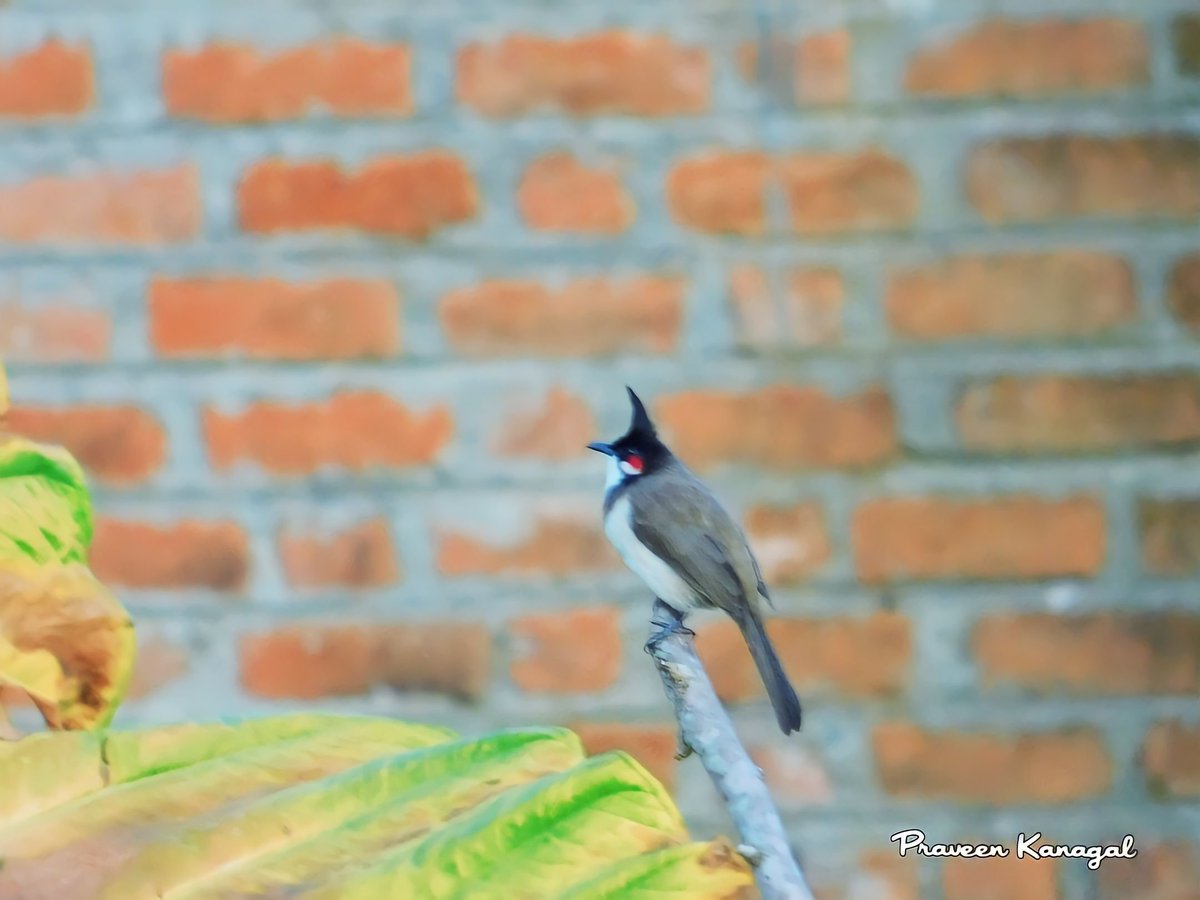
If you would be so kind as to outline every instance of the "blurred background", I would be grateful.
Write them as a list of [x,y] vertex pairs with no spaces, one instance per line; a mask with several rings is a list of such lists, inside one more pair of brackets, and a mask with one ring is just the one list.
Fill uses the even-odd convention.
[[[14,431],[67,446],[88,469],[99,517],[92,566],[136,615],[141,654],[122,726],[309,708],[382,714],[449,725],[467,734],[542,721],[577,727],[590,749],[628,748],[674,789],[697,834],[729,828],[698,761],[674,762],[674,721],[643,646],[650,601],[600,533],[604,461],[582,447],[625,430],[628,383],[646,399],[670,443],[744,519],[776,599],[775,639],[807,707],[803,733],[783,740],[732,625],[701,619],[699,640],[717,685],[776,794],[804,867],[822,898],[1194,898],[1200,895],[1200,359],[1200,10],[1186,0],[842,0],[838,2],[719,0],[167,3],[11,0],[0,4],[0,349],[9,370]],[[1080,861],[898,859],[889,834],[920,827],[930,842],[1003,841],[1038,830],[1051,842],[1108,842],[1134,833],[1140,856],[1089,871]]]

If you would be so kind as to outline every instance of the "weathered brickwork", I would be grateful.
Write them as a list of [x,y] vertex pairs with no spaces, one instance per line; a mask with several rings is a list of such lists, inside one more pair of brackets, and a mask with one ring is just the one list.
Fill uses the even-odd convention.
[[[382,712],[475,731],[533,721],[576,726],[590,749],[628,748],[671,785],[699,829],[722,827],[700,765],[675,761],[671,715],[642,649],[649,599],[602,539],[602,463],[582,446],[625,427],[627,382],[645,397],[670,441],[742,515],[776,598],[772,633],[806,703],[805,731],[782,740],[736,630],[721,620],[695,625],[715,682],[775,791],[821,898],[1185,898],[1200,879],[1200,464],[1200,17],[1186,0],[736,2],[732,0],[390,3],[281,0],[239,5],[15,0],[0,4],[0,349],[10,372],[13,430],[68,446],[88,470],[98,506],[93,566],[138,616],[142,651],[124,724],[310,707]],[[1143,855],[1090,872],[1076,861],[899,860],[887,840],[892,831],[921,826],[933,841],[1015,840],[1012,823],[1066,843],[1136,836]]]

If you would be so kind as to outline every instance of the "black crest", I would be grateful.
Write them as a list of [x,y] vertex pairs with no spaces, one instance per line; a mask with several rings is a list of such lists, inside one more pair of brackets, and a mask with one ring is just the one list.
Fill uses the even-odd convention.
[[[614,458],[630,468],[621,470],[629,477],[648,474],[669,464],[672,458],[671,452],[659,439],[654,425],[644,405],[632,388],[626,387],[632,408],[632,417],[627,432],[612,442],[595,442],[588,444],[588,448]],[[610,505],[617,494],[623,487],[624,482],[608,492],[606,503]]]
[[655,427],[648,414],[644,405],[632,388],[625,386],[632,405],[632,417],[626,437],[633,437],[648,441],[657,439],[657,435]]
[[627,386],[626,388],[632,407],[632,417],[627,432],[612,445],[622,459],[626,452],[633,452],[642,457],[646,473],[655,470],[670,457],[670,452],[659,438],[654,424],[650,418],[645,406],[635,392]]

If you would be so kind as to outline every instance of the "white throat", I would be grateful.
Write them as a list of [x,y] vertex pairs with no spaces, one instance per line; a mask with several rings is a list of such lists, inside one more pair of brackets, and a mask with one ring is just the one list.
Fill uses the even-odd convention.
[[636,468],[621,460],[616,457],[610,456],[607,461],[605,489],[606,493],[629,478],[641,474],[641,468]]
[[611,456],[607,458],[605,487],[606,493],[621,483],[624,479],[625,475],[620,462],[616,457]]

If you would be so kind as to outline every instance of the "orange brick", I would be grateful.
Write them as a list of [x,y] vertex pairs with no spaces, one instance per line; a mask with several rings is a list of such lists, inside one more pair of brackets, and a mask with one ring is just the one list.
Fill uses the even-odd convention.
[[854,512],[852,526],[856,569],[861,580],[872,583],[927,579],[995,579],[1095,576],[1103,566],[1106,542],[1104,505],[1094,497],[1078,496],[1059,500],[1022,495],[969,498],[935,496],[886,498],[865,503]]
[[223,591],[240,591],[245,585],[250,565],[250,551],[247,537],[239,526],[231,522],[183,521],[167,525],[114,519],[101,519],[97,522],[90,556],[92,568],[101,581],[113,586],[146,589],[204,588]]
[[971,203],[984,221],[990,224],[1043,222],[1078,217],[1110,219],[1161,220],[1192,220],[1200,211],[1200,138],[1179,132],[1115,137],[1069,134],[1032,138],[1004,138],[982,142],[971,151],[966,168],[966,192]]
[[108,315],[101,310],[61,305],[51,305],[34,308],[0,300],[0,357],[10,362],[51,364],[56,363],[98,362],[109,359],[112,337],[112,324]]
[[766,192],[771,179],[772,163],[765,154],[758,152],[713,151],[681,160],[670,172],[666,186],[668,208],[673,219],[684,228],[705,233],[745,236],[762,236],[767,228]]
[[1008,857],[962,858],[948,858],[943,865],[943,884],[946,900],[1059,900],[1056,860],[1052,858],[1042,859],[1018,858],[1013,850]]
[[825,565],[831,556],[831,546],[825,523],[824,511],[819,503],[811,502],[793,506],[763,505],[752,507],[746,514],[746,529],[765,578],[770,585],[786,585],[802,582]]
[[1179,323],[1194,334],[1200,332],[1200,251],[1182,257],[1175,262],[1169,274],[1167,290],[1167,305]]
[[609,546],[598,526],[563,517],[546,516],[534,518],[528,533],[518,539],[499,544],[450,528],[439,528],[437,532],[437,569],[441,575],[451,577],[475,575],[564,576],[583,573],[613,570],[619,567],[619,561]]
[[50,39],[37,47],[7,58],[0,58],[0,117],[31,118],[78,115],[92,107],[94,91],[93,65],[90,51],[86,46],[66,44],[56,39]]
[[616,750],[627,752],[639,762],[669,790],[675,786],[677,762],[677,741],[674,727],[670,725],[638,724],[590,721],[573,723],[570,727],[580,738],[586,753],[593,756]]
[[580,117],[615,114],[654,117],[697,114],[709,107],[711,84],[710,62],[704,49],[681,46],[664,36],[609,30],[566,39],[516,33],[494,43],[473,42],[459,49],[456,67],[457,101],[488,117],[510,117],[552,109]]
[[920,900],[917,868],[913,857],[899,858],[894,849],[868,850],[860,854],[856,865],[848,871],[840,872],[836,881],[814,880],[813,893],[816,900],[901,900]]
[[555,153],[538,158],[526,170],[518,189],[517,204],[523,220],[531,229],[548,232],[614,235],[626,231],[635,217],[635,207],[618,174],[610,169],[588,167],[568,153]]
[[437,231],[473,218],[479,203],[473,176],[459,156],[439,150],[409,155],[378,158],[350,174],[330,161],[294,163],[274,158],[255,164],[245,173],[238,188],[239,223],[245,231],[262,233],[349,229],[422,240]]
[[1148,570],[1157,574],[1172,575],[1186,575],[1200,570],[1200,498],[1181,498],[1168,500],[1141,500],[1138,511],[1143,566]]
[[575,279],[558,288],[527,280],[491,281],[450,292],[442,298],[437,312],[448,341],[455,352],[478,357],[518,355],[554,356],[601,356],[621,352],[668,353],[676,347],[682,322],[686,284],[679,278],[646,275],[619,279],[603,277]]
[[1157,723],[1147,733],[1141,752],[1141,760],[1150,792],[1160,798],[1200,798],[1200,725],[1189,726],[1178,720],[1170,720]]
[[810,153],[793,155],[780,163],[780,175],[789,205],[792,228],[798,235],[821,236],[853,232],[904,229],[915,223],[920,199],[915,179],[904,162],[875,148],[855,153]]
[[162,84],[165,106],[171,116],[215,122],[257,122],[299,118],[319,109],[340,116],[407,115],[412,109],[409,50],[405,45],[373,43],[350,37],[271,53],[241,44],[219,42],[196,50],[170,49],[162,56]]
[[295,475],[312,473],[324,466],[337,466],[356,471],[378,468],[399,468],[431,464],[453,436],[453,421],[445,406],[437,406],[426,412],[416,412],[378,391],[344,391],[327,400],[310,403],[288,404],[266,401],[252,403],[240,413],[226,414],[209,408],[204,411],[204,432],[211,462],[219,470],[228,469],[239,462],[248,460],[277,475]]
[[923,48],[913,58],[906,73],[905,86],[910,93],[946,97],[1010,96],[1035,97],[1070,92],[1096,92],[1148,84],[1150,51],[1144,29],[1139,23],[1112,17],[1085,19],[1054,18],[1030,21],[995,19],[980,23],[946,41]]
[[381,280],[339,279],[306,283],[291,283],[273,279],[216,277],[178,279],[156,278],[149,289],[150,342],[161,355],[175,357],[242,355],[253,358],[293,360],[342,359],[391,356],[398,352],[400,343],[399,299],[391,283]]
[[146,698],[187,674],[190,668],[189,657],[186,647],[161,637],[139,638],[133,669],[126,695],[126,701],[135,701]]
[[820,105],[833,105],[846,103],[850,98],[852,90],[851,55],[852,44],[849,30],[828,31],[804,36],[798,43],[795,64],[794,92],[800,103]]
[[[851,53],[852,43],[850,33],[843,29],[834,31],[811,33],[794,42],[777,41],[770,47],[772,80],[776,79],[781,70],[789,77],[792,96],[796,103],[804,105],[837,105],[847,103],[852,93]],[[760,61],[757,43],[747,43],[738,48],[738,64],[744,79],[753,82],[761,82]]]
[[393,540],[386,522],[380,518],[374,518],[330,536],[308,530],[285,529],[279,537],[279,553],[288,585],[297,588],[328,588],[333,587],[362,588],[379,587],[396,584],[401,578],[393,547]]
[[1043,613],[997,615],[984,618],[976,628],[971,642],[986,682],[1013,684],[1043,692],[1063,691],[1080,694],[1194,694],[1200,691],[1200,616],[1183,613],[1097,614],[1078,616],[1059,616]]
[[755,764],[762,770],[764,780],[771,795],[779,801],[780,805],[800,808],[827,805],[832,802],[834,792],[830,775],[825,766],[812,750],[792,740],[788,743],[750,744],[747,750]]
[[995,256],[962,256],[919,267],[894,270],[888,274],[885,303],[889,327],[900,336],[923,340],[939,340],[970,337],[997,338],[1084,337],[1096,336],[1137,318],[1137,299],[1131,268],[1122,257],[1080,250],[1048,253],[1026,253]]
[[887,793],[898,798],[917,798],[975,804],[1065,804],[1102,796],[1111,788],[1114,767],[1100,734],[1087,728],[1013,735],[925,730],[910,723],[894,721],[873,728],[872,739],[878,777]]
[[705,469],[717,463],[737,462],[781,470],[793,470],[807,467],[850,468],[872,466],[889,460],[896,452],[895,420],[890,398],[882,388],[871,388],[846,396],[833,396],[816,387],[781,384],[750,392],[695,390],[664,397],[659,404],[662,427],[673,450],[690,465]]
[[622,647],[619,616],[616,608],[604,606],[559,613],[539,613],[520,617],[511,622],[511,631],[518,641],[530,642],[530,649],[512,661],[510,672],[513,681],[523,691],[535,693],[594,693],[612,686],[619,677],[622,664]]
[[492,451],[503,456],[558,461],[581,457],[586,445],[598,431],[594,417],[585,400],[558,387],[551,389],[537,408],[519,407],[506,412],[503,425],[495,435],[491,443]]
[[1196,844],[1168,843],[1147,847],[1139,843],[1137,856],[1131,859],[1117,858],[1106,860],[1097,873],[1098,889],[1095,900],[1196,900],[1200,883],[1200,849]]
[[423,623],[356,625],[314,624],[290,626],[242,637],[238,645],[240,677],[243,688],[253,695],[269,699],[311,699],[362,694],[380,684],[402,691],[428,691],[477,700],[487,691],[490,662],[490,637],[482,624],[457,621],[441,621]]
[[1190,444],[1200,437],[1200,378],[1187,371],[1095,377],[1058,375],[1006,376],[990,381],[970,384],[962,394],[955,411],[955,421],[963,443],[968,449],[993,453],[1105,451]]
[[781,297],[774,291],[765,272],[757,267],[741,266],[733,270],[729,282],[729,301],[734,316],[738,343],[741,347],[767,350],[788,347],[826,346],[839,343],[842,335],[843,280],[839,270],[821,267],[793,270],[787,274]]
[[199,174],[192,164],[184,164],[170,168],[154,170],[105,171],[74,175],[43,176],[21,183],[0,185],[0,240],[18,244],[59,243],[86,243],[132,245],[152,245],[183,242],[199,236],[202,220]]
[[[906,683],[912,653],[910,625],[902,615],[883,611],[866,618],[806,619],[776,617],[768,620],[767,631],[800,696],[817,691],[849,697],[887,696],[900,692]],[[742,636],[732,621],[721,619],[697,630],[697,651],[708,670],[719,698],[729,702],[745,702],[763,695],[762,685]]]
[[146,481],[162,466],[166,451],[166,437],[160,424],[148,413],[136,407],[122,406],[76,406],[51,408],[15,407],[8,412],[7,424],[14,432],[40,442],[65,446],[90,475],[105,483],[117,486],[131,486]]

